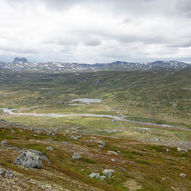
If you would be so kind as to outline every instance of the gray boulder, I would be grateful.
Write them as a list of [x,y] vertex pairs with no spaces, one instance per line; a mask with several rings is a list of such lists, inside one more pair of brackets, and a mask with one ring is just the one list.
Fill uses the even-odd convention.
[[37,168],[39,169],[43,167],[42,161],[41,157],[40,157],[34,153],[30,151],[27,150],[23,152],[19,155],[21,156],[18,156],[14,163],[17,165],[20,165],[26,168]]
[[49,164],[50,162],[47,157],[47,156],[42,153],[41,152],[36,150],[29,149],[27,150],[22,150],[21,149],[20,154],[15,161],[14,164],[24,166],[22,167],[29,168],[37,168],[39,169],[43,167],[43,165],[42,160],[46,160]]

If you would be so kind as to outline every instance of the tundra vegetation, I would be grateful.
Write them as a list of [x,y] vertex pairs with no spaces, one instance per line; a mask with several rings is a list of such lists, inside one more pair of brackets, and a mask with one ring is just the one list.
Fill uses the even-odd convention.
[[[15,72],[0,70],[0,108],[7,108],[14,109],[14,115],[0,111],[0,190],[77,190],[98,191],[105,190],[110,191],[141,190],[172,191],[170,190],[187,191],[191,190],[191,85],[191,70],[169,71],[116,71],[73,73],[60,73],[56,74],[31,72]],[[118,120],[105,117],[81,116],[54,117],[48,116],[31,116],[26,113],[49,114],[99,114],[117,116],[123,116],[126,120]],[[95,99],[100,101],[86,103],[78,99]],[[18,115],[23,112],[27,115]],[[29,168],[32,161],[33,166]],[[22,164],[25,159],[25,165]]]

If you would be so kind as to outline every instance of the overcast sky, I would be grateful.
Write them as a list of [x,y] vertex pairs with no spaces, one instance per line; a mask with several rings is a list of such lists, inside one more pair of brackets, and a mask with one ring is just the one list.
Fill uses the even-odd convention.
[[109,62],[117,60],[143,62],[157,60],[177,60],[191,62],[191,0],[0,0],[0,61],[7,61],[11,60],[16,56],[20,56],[25,57],[32,61],[50,61],[73,62],[89,63],[104,62]]

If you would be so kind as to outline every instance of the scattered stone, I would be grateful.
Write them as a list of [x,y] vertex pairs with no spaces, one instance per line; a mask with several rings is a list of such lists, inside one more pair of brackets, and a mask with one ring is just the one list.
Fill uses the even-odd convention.
[[105,142],[103,141],[99,141],[98,146],[100,149],[105,149]]
[[13,178],[14,177],[14,173],[10,171],[6,171],[5,173],[5,177],[8,178]]
[[185,178],[186,176],[186,174],[182,173],[180,173],[180,177]]
[[77,136],[71,135],[71,137],[70,138],[74,140],[79,140],[77,139],[81,138],[81,136]]
[[91,178],[100,178],[100,173],[96,173],[92,172],[89,176]]
[[166,149],[166,152],[169,152],[169,149]]
[[50,130],[47,134],[47,135],[52,136],[56,137],[54,136],[56,136],[55,132],[51,131]]
[[4,140],[0,143],[3,145],[7,145],[9,143],[5,140]]
[[117,161],[116,160],[112,158],[111,161],[113,162]]
[[1,167],[0,172],[0,176],[2,176],[6,178],[13,178],[14,177],[14,173],[8,170],[2,169]]
[[100,180],[103,181],[107,180],[106,179],[106,176],[102,175],[104,176],[100,176]]
[[164,181],[167,179],[164,177],[161,179]]
[[81,155],[77,153],[74,153],[72,157],[72,159],[77,160],[79,160],[81,157]]
[[103,174],[110,178],[110,176],[111,178],[114,172],[115,174],[115,170],[111,169],[105,169],[104,171],[103,169]]
[[185,149],[178,147],[177,150],[179,152],[184,151],[185,152],[189,152],[187,151],[189,150]]
[[51,146],[45,148],[47,149],[45,150],[52,151],[55,149]]
[[108,151],[107,154],[119,155],[118,154],[118,153],[114,151]]
[[11,131],[12,133],[16,133],[12,128]]
[[5,174],[5,170],[4,169],[0,169],[0,175],[3,176],[1,175]]

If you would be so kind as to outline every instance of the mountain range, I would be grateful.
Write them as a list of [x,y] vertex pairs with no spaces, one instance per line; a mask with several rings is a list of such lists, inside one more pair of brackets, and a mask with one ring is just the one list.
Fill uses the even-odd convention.
[[172,71],[177,70],[181,70],[187,68],[191,68],[191,65],[187,63],[176,61],[157,61],[145,63],[139,63],[129,62],[117,61],[109,63],[84,64],[78,63],[73,63],[51,62],[30,62],[25,58],[20,58],[16,57],[12,62],[0,62],[0,69],[4,69],[13,71],[17,71],[48,72],[58,73],[63,72],[79,72],[100,71],[125,71],[146,70],[168,70]]

